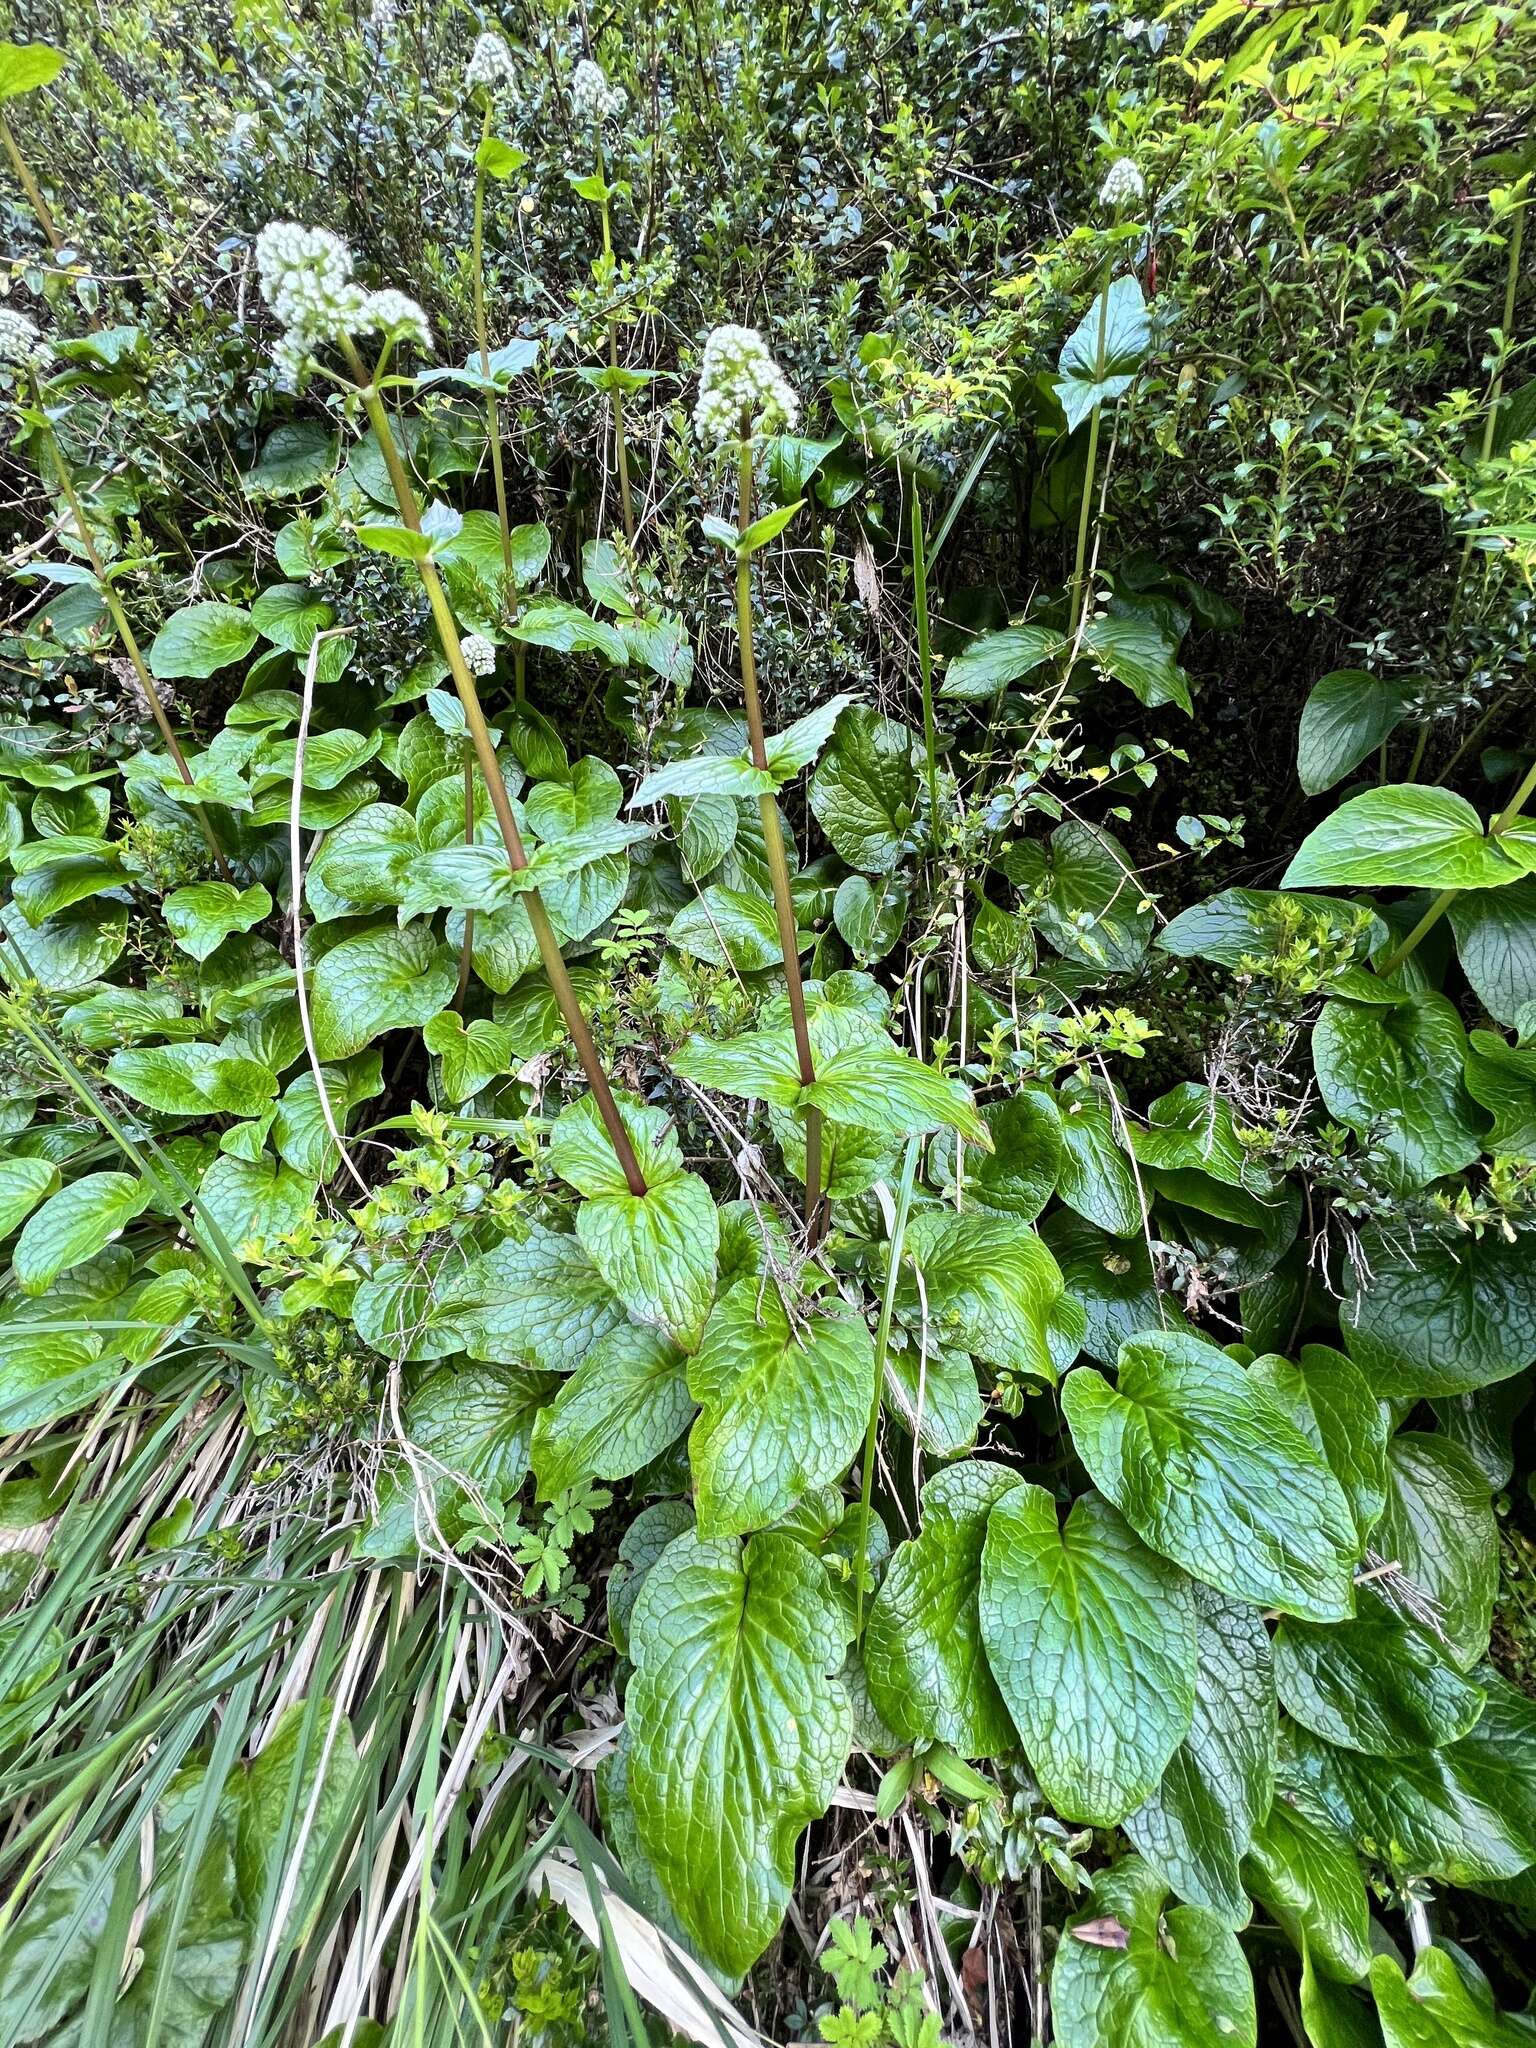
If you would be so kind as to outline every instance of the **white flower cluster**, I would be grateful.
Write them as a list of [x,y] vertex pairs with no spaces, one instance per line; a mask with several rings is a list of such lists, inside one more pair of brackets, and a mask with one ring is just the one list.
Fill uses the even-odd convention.
[[514,63],[509,47],[501,36],[493,32],[485,32],[477,38],[465,71],[465,90],[468,95],[483,90],[489,97],[511,88],[515,81]]
[[1139,202],[1145,194],[1145,181],[1136,163],[1128,157],[1121,157],[1112,164],[1104,179],[1099,192],[1100,205],[1112,209]]
[[0,306],[0,362],[22,368],[44,369],[52,359],[52,349],[42,336],[34,322],[28,316]]
[[490,676],[494,671],[498,652],[493,642],[483,635],[472,633],[460,638],[460,652],[466,666],[473,676]]
[[354,257],[345,243],[330,231],[289,222],[273,222],[261,231],[255,246],[262,295],[286,329],[274,352],[285,382],[299,384],[320,345],[354,333],[380,333],[394,339],[408,339],[425,349],[432,341],[426,315],[418,303],[394,288],[367,293],[352,280]]
[[423,350],[431,347],[431,334],[427,316],[419,303],[397,289],[385,288],[367,295],[357,322],[357,331],[384,334],[396,340],[410,340]]
[[730,324],[715,327],[706,341],[693,422],[702,439],[717,446],[740,436],[745,422],[746,430],[791,431],[799,415],[798,399],[758,331]]
[[577,124],[589,129],[599,128],[605,121],[621,119],[628,105],[628,96],[624,89],[610,84],[601,66],[589,59],[583,59],[576,65],[572,80],[572,98]]
[[395,26],[399,13],[398,0],[373,0],[369,18],[369,26],[382,40]]

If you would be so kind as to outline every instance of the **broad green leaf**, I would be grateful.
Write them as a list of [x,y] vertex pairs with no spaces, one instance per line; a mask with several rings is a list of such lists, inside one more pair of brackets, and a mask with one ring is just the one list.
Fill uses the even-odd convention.
[[939,693],[942,698],[971,702],[989,700],[1005,687],[1028,676],[1061,654],[1068,644],[1057,630],[1038,625],[1023,623],[988,633],[967,644],[948,664]]
[[1190,679],[1177,660],[1178,642],[1159,614],[1113,599],[1108,612],[1090,617],[1083,627],[1081,643],[1084,658],[1127,689],[1148,709],[1172,702],[1191,716],[1193,709]]
[[1025,1086],[1000,1102],[989,1103],[980,1111],[991,1140],[991,1153],[968,1153],[964,1158],[964,1199],[983,1208],[1028,1222],[1037,1217],[1056,1188],[1063,1144],[1060,1111],[1046,1088]]
[[1312,1033],[1312,1056],[1320,1090],[1329,1113],[1369,1142],[1373,1151],[1384,1157],[1396,1191],[1408,1194],[1475,1161],[1481,1154],[1480,1117],[1461,1079],[1467,1048],[1467,1036],[1451,1003],[1443,995],[1421,994],[1387,1009],[1331,1000],[1325,1005]]
[[1297,768],[1302,790],[1314,797],[1337,784],[1388,738],[1407,714],[1405,692],[1396,684],[1361,670],[1338,670],[1322,676],[1309,693],[1301,715],[1297,748]]
[[1368,1606],[1384,1600],[1389,1614],[1406,1614],[1432,1633],[1459,1667],[1467,1671],[1486,1653],[1499,1576],[1497,1527],[1486,1482],[1467,1451],[1442,1434],[1407,1432],[1394,1437],[1387,1448],[1387,1504],[1371,1540],[1373,1551],[1397,1570],[1370,1583]]
[[1478,1974],[1468,1981],[1446,1949],[1429,1946],[1416,1956],[1411,1976],[1405,1977],[1397,1961],[1389,1955],[1375,1955],[1370,1966],[1370,1984],[1386,2048],[1527,2048],[1532,2038],[1530,2027],[1498,2012],[1488,1983]]
[[765,744],[766,757],[776,785],[782,786],[815,762],[837,725],[845,708],[856,701],[852,694],[844,692],[830,696],[782,731],[767,738]]
[[86,1175],[52,1194],[24,1225],[13,1250],[13,1268],[23,1293],[41,1295],[59,1275],[93,1258],[149,1206],[153,1191],[148,1183],[129,1173],[109,1171]]
[[1134,276],[1125,274],[1108,281],[1062,347],[1054,389],[1065,413],[1067,432],[1074,432],[1098,405],[1125,394],[1151,349],[1151,326],[1140,284]]
[[[1051,1991],[1055,2036],[1060,2048],[1256,2048],[1257,2025],[1252,1977],[1236,1937],[1214,1915],[1187,1903],[1164,1910],[1167,1888],[1160,1876],[1139,1857],[1129,1857],[1095,1877],[1092,1900],[1066,1926],[1051,1973]],[[1116,1924],[1126,1935],[1123,1947],[1113,1936],[1106,1946],[1098,1934],[1104,1923]]]
[[1492,891],[1470,890],[1456,897],[1448,911],[1461,966],[1476,995],[1494,1019],[1505,1025],[1516,1024],[1521,1006],[1536,1000],[1536,877],[1529,877]]
[[963,1083],[942,1075],[892,1044],[882,1035],[853,1042],[815,1062],[815,1080],[800,1092],[799,1103],[818,1107],[831,1122],[853,1125],[893,1139],[949,1126],[983,1149],[990,1144],[989,1135]]
[[897,1546],[868,1616],[863,1647],[868,1687],[875,1706],[901,1741],[916,1745],[940,1741],[969,1759],[996,1756],[1016,1746],[1018,1736],[983,1650],[979,1605],[983,1552],[989,1517],[999,1502],[1022,1483],[1012,1471],[981,1459],[949,1465],[923,1486],[921,1533]]
[[1435,1231],[1408,1242],[1399,1227],[1363,1231],[1339,1319],[1345,1347],[1377,1394],[1394,1400],[1461,1393],[1512,1377],[1536,1359],[1536,1266],[1523,1242],[1509,1246],[1497,1234],[1444,1236]]
[[1283,878],[1283,888],[1355,886],[1366,888],[1490,888],[1518,880],[1532,864],[1517,857],[1512,842],[1488,838],[1478,813],[1463,797],[1441,788],[1407,784],[1385,786],[1365,793],[1341,805],[1305,839]]
[[683,1925],[717,1967],[736,1975],[750,1968],[777,1930],[791,1894],[797,1841],[805,1825],[825,1812],[840,1779],[852,1732],[849,1702],[839,1672],[848,1629],[821,1562],[790,1537],[762,1533],[745,1544],[688,1533],[677,1538],[647,1573],[630,1619],[629,1646],[635,1669],[625,1701],[631,1742],[629,1785],[639,1837]]
[[694,1526],[693,1509],[685,1499],[664,1499],[642,1509],[629,1524],[618,1544],[617,1554],[607,1581],[607,1603],[610,1634],[616,1648],[627,1657],[629,1623],[643,1580],[671,1542]]
[[271,913],[272,899],[267,889],[259,883],[242,890],[227,882],[217,881],[187,885],[164,898],[163,913],[168,930],[180,949],[199,961],[206,959],[231,931],[248,931]]
[[44,1198],[53,1194],[60,1185],[59,1168],[46,1158],[12,1157],[0,1161],[0,1236],[8,1236]]
[[1331,1743],[1378,1757],[1395,1757],[1423,1747],[1442,1747],[1467,1733],[1483,1711],[1485,1692],[1460,1674],[1423,1631],[1377,1613],[1326,1628],[1290,1620],[1281,1623],[1274,1640],[1275,1679],[1280,1701],[1293,1720]]
[[441,1058],[443,1091],[450,1103],[458,1104],[476,1094],[496,1078],[511,1072],[514,1064],[511,1034],[503,1027],[486,1019],[473,1019],[467,1026],[455,1012],[445,1011],[428,1021],[422,1036],[427,1049]]
[[1364,1540],[1378,1521],[1386,1500],[1387,1414],[1382,1404],[1372,1393],[1363,1375],[1347,1356],[1318,1344],[1302,1348],[1299,1365],[1273,1355],[1260,1356],[1250,1368],[1250,1378],[1284,1411],[1323,1456],[1349,1499],[1359,1536]]
[[613,1481],[627,1478],[667,1450],[682,1435],[695,1411],[688,1384],[688,1361],[666,1337],[654,1330],[623,1323],[598,1342],[574,1373],[561,1383],[554,1401],[540,1413],[533,1435],[531,1457],[541,1496],[547,1499],[590,1479]]
[[1529,1764],[1536,1738],[1536,1705],[1487,1668],[1478,1674],[1487,1691],[1487,1704],[1475,1727],[1455,1744],[1384,1760],[1333,1747],[1302,1729],[1292,1731],[1290,1768],[1337,1826],[1375,1860],[1385,1851],[1396,1868],[1463,1886],[1516,1876],[1536,1862],[1536,1775]]
[[1089,1086],[1060,1096],[1062,1146],[1057,1191],[1063,1203],[1090,1223],[1118,1238],[1139,1236],[1144,1228],[1143,1200],[1135,1172],[1116,1134],[1116,1116],[1106,1095]]
[[379,1485],[376,1515],[360,1541],[363,1554],[372,1559],[411,1559],[422,1549],[438,1553],[463,1533],[471,1500],[469,1489],[510,1502],[527,1476],[531,1438],[537,1416],[556,1391],[556,1382],[543,1374],[463,1361],[430,1372],[411,1395],[404,1414],[405,1447]]
[[886,718],[868,706],[855,703],[844,711],[831,745],[807,788],[810,808],[834,848],[850,866],[871,875],[890,872],[902,860],[918,809],[918,782],[912,762],[913,736],[908,727]]
[[645,1194],[631,1195],[592,1097],[586,1096],[562,1113],[552,1132],[550,1154],[554,1169],[586,1195],[577,1212],[577,1237],[601,1275],[637,1321],[662,1328],[686,1348],[696,1342],[713,1299],[720,1219],[705,1181],[683,1169],[677,1140],[662,1112],[624,1101],[618,1110],[634,1146],[646,1184]]
[[169,1116],[198,1116],[213,1112],[248,1117],[258,1116],[277,1094],[277,1076],[263,1063],[217,1046],[184,1042],[161,1047],[128,1048],[113,1054],[107,1064],[108,1079],[132,1099]]
[[1151,907],[1141,908],[1144,890],[1122,845],[1108,831],[1069,820],[1056,828],[1047,843],[1027,839],[1011,848],[1007,862],[1009,877],[1026,895],[1026,908],[1050,944],[1069,961],[1084,961],[1107,972],[1133,972],[1146,954],[1153,928]]
[[1465,1074],[1468,1094],[1494,1117],[1493,1125],[1483,1142],[1489,1154],[1507,1153],[1524,1158],[1536,1157],[1536,1042],[1511,1046],[1500,1033],[1486,1031],[1469,1032]]
[[568,1373],[576,1370],[595,1345],[624,1322],[623,1312],[611,1289],[577,1239],[532,1224],[524,1240],[507,1239],[490,1251],[472,1256],[452,1286],[456,1315],[469,1356],[493,1362],[531,1366],[545,1372]]
[[247,656],[259,635],[253,617],[243,609],[218,602],[195,602],[172,615],[157,635],[148,652],[149,668],[156,679],[205,678]]
[[783,955],[774,905],[770,898],[714,882],[676,913],[667,931],[668,942],[680,951],[713,967],[732,967],[742,973],[756,973],[782,964]]
[[52,993],[66,993],[100,980],[127,944],[127,903],[106,903],[94,898],[90,903],[74,903],[33,929],[15,902],[0,907],[0,926],[6,935],[6,951],[14,961],[23,961],[27,973]]
[[715,1304],[687,1373],[688,1388],[701,1410],[690,1434],[689,1452],[700,1530],[707,1537],[743,1534],[778,1521],[805,1492],[840,1480],[863,1439],[874,1387],[874,1353],[869,1331],[858,1315],[788,1307],[774,1282],[740,1281]]
[[1032,1228],[1017,1217],[932,1209],[915,1214],[908,1227],[895,1304],[915,1333],[926,1325],[942,1343],[956,1346],[1002,1370],[1028,1372],[1053,1383],[1057,1374],[1050,1343],[1049,1316],[1063,1290],[1062,1277],[1051,1255]]
[[984,1415],[975,1367],[966,1352],[915,1343],[903,1348],[894,1340],[886,1355],[885,1396],[888,1405],[931,1456],[942,1459],[954,1458],[973,1446]]
[[[285,1089],[272,1124],[272,1142],[285,1164],[318,1181],[329,1180],[341,1163],[321,1106],[314,1072],[304,1072]],[[332,1115],[338,1128],[345,1132],[351,1110],[380,1092],[382,1085],[381,1059],[376,1051],[343,1064],[321,1068]]]
[[[1292,942],[1299,929],[1316,933],[1321,987],[1355,1000],[1396,1001],[1399,991],[1358,964],[1370,946],[1387,944],[1387,929],[1381,920],[1347,898],[1236,888],[1227,890],[1179,914],[1157,935],[1156,947],[1182,958],[1198,958],[1236,969],[1246,961],[1270,959]],[[1350,964],[1324,970],[1324,963],[1342,951]]]
[[1360,1547],[1347,1500],[1333,1474],[1300,1431],[1223,1352],[1195,1337],[1147,1332],[1122,1347],[1116,1387],[1090,1367],[1072,1371],[1063,1390],[1063,1405],[1075,1446],[1096,1485],[1118,1506],[1143,1540],[1206,1583],[1233,1596],[1318,1621],[1342,1620],[1354,1612],[1352,1568]]
[[[105,1848],[89,1844],[53,1862],[0,1939],[0,2037],[17,2044],[51,2044],[72,2036],[79,2040],[79,2028],[63,2026],[71,2011],[88,1993],[97,1952],[106,1928],[112,1889]],[[9,46],[0,45],[0,65]]]
[[1347,1838],[1281,1793],[1256,1828],[1244,1867],[1244,1879],[1255,1900],[1275,1919],[1298,1950],[1304,1946],[1315,1967],[1340,1982],[1357,1982],[1368,1970],[1371,1953],[1369,1904],[1361,1868]]
[[1124,1824],[1131,1841],[1183,1900],[1205,1908],[1233,1930],[1246,1926],[1252,1912],[1241,1873],[1242,1860],[1273,1800],[1277,1720],[1269,1637],[1259,1610],[1202,1588],[1197,1589],[1198,1664],[1191,1726],[1151,1796]]
[[337,434],[318,422],[288,422],[275,429],[264,441],[257,464],[244,475],[245,489],[253,496],[279,497],[299,494],[322,483],[336,467]]
[[1114,1239],[1064,1208],[1057,1208],[1040,1224],[1041,1236],[1062,1272],[1067,1295],[1081,1305],[1086,1319],[1082,1348],[1100,1364],[1113,1365],[1122,1344],[1141,1330],[1159,1328],[1184,1329],[1187,1323],[1172,1297],[1160,1292],[1147,1244],[1140,1238]]
[[0,44],[0,102],[16,97],[51,83],[65,65],[65,53],[41,41],[29,41],[25,45],[3,40]]
[[1107,1501],[1083,1495],[1059,1525],[1056,1501],[1040,1487],[1020,1483],[995,1504],[988,1520],[979,1591],[980,1628],[989,1663],[1048,1803],[1063,1819],[1099,1826],[1116,1825],[1148,1797],[1189,1728],[1195,1695],[1196,1612],[1191,1581],[1144,1546]]
[[905,885],[892,876],[881,876],[872,881],[857,873],[844,877],[837,890],[833,905],[833,922],[859,964],[869,964],[884,958],[900,939],[907,911],[908,893]]
[[0,1327],[0,1429],[11,1434],[42,1427],[91,1405],[124,1376],[120,1354],[104,1354],[100,1336],[59,1332],[43,1324],[14,1323]]
[[251,1240],[270,1240],[299,1229],[311,1215],[316,1180],[268,1156],[253,1162],[225,1154],[214,1160],[204,1175],[199,1188],[199,1208],[211,1218],[237,1253]]
[[351,934],[323,955],[310,972],[310,1008],[316,1047],[321,1060],[342,1059],[361,1050],[391,1028],[422,1027],[451,1001],[457,981],[457,959],[449,947],[438,942],[427,925],[415,925],[402,929],[386,926]]
[[672,798],[725,797],[755,796],[777,787],[771,771],[754,767],[747,755],[733,756],[705,753],[675,759],[645,775],[630,800],[630,808],[640,808]]

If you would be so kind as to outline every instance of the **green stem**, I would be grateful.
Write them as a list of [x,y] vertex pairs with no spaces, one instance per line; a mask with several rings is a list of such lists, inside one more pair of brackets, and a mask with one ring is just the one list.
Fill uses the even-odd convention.
[[930,834],[936,847],[939,838],[940,820],[937,768],[937,745],[932,683],[932,667],[924,526],[920,490],[915,474],[911,483],[911,540],[913,560],[914,606],[921,685],[927,784],[930,809]]
[[[502,551],[508,613],[515,626],[520,615],[520,597],[514,567],[497,394],[485,392],[485,414]],[[482,376],[490,377],[490,361],[484,275],[484,207],[486,172],[477,160],[473,200],[472,260],[475,328]],[[514,643],[515,696],[519,702],[525,698],[526,650],[520,641]],[[492,108],[488,98],[482,126],[482,143],[489,139]]]
[[908,1140],[892,1224],[888,1252],[889,1264],[875,1339],[873,1389],[866,1437],[861,1484],[861,1518],[859,1567],[856,1582],[856,1619],[855,1640],[861,1632],[864,1588],[867,1569],[867,1547],[878,1425],[891,1326],[921,1138],[916,1134]]
[[[815,1076],[799,962],[797,928],[787,861],[774,794],[764,791],[759,798],[760,816],[775,905],[801,1087],[813,1085]],[[739,553],[736,568],[736,600],[742,682],[752,761],[760,770],[769,767],[755,665],[749,555]],[[810,1244],[818,1243],[825,1227],[821,1191],[822,1118],[818,1107],[806,1107],[805,1216]],[[752,453],[749,422],[744,422],[740,447],[738,531],[744,534],[751,525],[753,496]]]
[[[65,268],[66,244],[58,231],[50,210],[4,116],[0,112],[0,146],[4,151],[57,261]],[[89,314],[89,323],[93,330],[100,330],[102,322],[99,312]]]
[[[638,1197],[647,1193],[647,1185],[606,1076],[540,893],[530,888],[523,896],[544,970],[631,1193]],[[485,782],[512,870],[521,872],[529,863],[485,720],[474,679],[463,658],[456,624],[434,562],[428,556],[416,564],[465,716],[476,759]],[[349,338],[341,342],[384,460],[402,522],[413,532],[420,532],[419,508],[393,436],[386,410]]]
[[[617,342],[618,321],[616,314],[610,314],[608,321],[609,369],[615,373],[615,387],[611,394],[622,517],[626,538],[632,548],[635,538],[635,527],[625,437],[623,394],[617,387],[616,376],[619,366]],[[595,151],[597,174],[605,193],[600,203],[603,244],[603,268],[605,285],[611,290],[615,272],[604,152],[600,126],[595,134]]]
[[[1083,489],[1076,542],[1068,633],[1069,641],[1075,642],[1086,599],[1087,542],[1090,529],[1102,406],[1101,399],[1096,401],[1091,412]],[[1107,322],[1110,276],[1107,264],[1100,296],[1095,359],[1095,384],[1102,384],[1107,338]]]
[[[471,909],[465,911],[457,987],[453,1003],[454,1009],[462,1011],[468,990],[472,960],[475,911]],[[472,845],[475,839],[474,756],[471,750],[466,749],[463,765],[465,844]]]
[[[1375,970],[1383,977],[1393,972],[1409,957],[1464,890],[1451,887],[1438,895],[1406,938]],[[1519,820],[1536,787],[1536,760],[1532,765],[1509,803],[1488,828],[1489,839],[1500,836]]]
[[[155,723],[184,785],[194,787],[194,779],[131,627],[97,547],[72,474],[44,406],[41,391],[34,372],[32,386],[36,410],[42,422],[41,434],[74,524],[119,639],[132,666]],[[232,881],[231,870],[204,807],[199,802],[193,806],[199,826],[221,878]]]

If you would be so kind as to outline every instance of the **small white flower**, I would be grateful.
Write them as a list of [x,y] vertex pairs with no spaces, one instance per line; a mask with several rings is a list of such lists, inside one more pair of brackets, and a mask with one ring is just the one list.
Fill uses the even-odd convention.
[[369,27],[382,38],[392,30],[396,23],[399,11],[398,0],[373,0],[369,18]]
[[431,334],[428,319],[419,303],[397,289],[385,288],[367,295],[356,324],[357,331],[383,334],[397,340],[410,340],[423,350],[431,347]]
[[754,431],[782,432],[792,430],[799,415],[798,399],[758,331],[729,324],[716,327],[706,340],[694,417],[696,430],[705,441],[717,446]]
[[466,666],[472,675],[489,677],[494,671],[498,652],[493,642],[483,635],[472,633],[460,638],[460,652]]
[[29,316],[0,306],[0,362],[22,368],[43,369],[51,362],[53,351]]
[[1099,192],[1099,203],[1108,209],[1117,209],[1122,206],[1139,202],[1145,194],[1145,181],[1136,163],[1128,157],[1120,157],[1112,164],[1104,179]]
[[583,59],[576,65],[572,79],[572,101],[578,124],[589,129],[599,128],[606,120],[621,119],[628,105],[628,95],[622,87],[611,86],[601,67],[590,59]]
[[512,55],[504,39],[494,32],[485,32],[477,38],[466,68],[464,84],[467,95],[483,90],[489,97],[511,87],[515,82],[515,71]]
[[330,231],[289,222],[273,222],[261,231],[255,247],[261,293],[286,330],[274,351],[284,382],[299,385],[319,345],[355,330],[361,322],[367,296],[351,279],[354,258],[348,246]]

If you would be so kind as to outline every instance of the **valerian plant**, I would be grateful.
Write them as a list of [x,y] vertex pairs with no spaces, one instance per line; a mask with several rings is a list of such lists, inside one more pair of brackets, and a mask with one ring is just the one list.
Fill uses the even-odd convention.
[[[646,2039],[641,2002],[692,2038],[1133,2043],[1471,2048],[1529,2037],[1519,1932],[1536,1870],[1528,1381],[1536,1353],[1536,775],[1530,756],[1529,22],[1510,9],[1233,11],[1157,23],[1077,6],[1045,26],[986,5],[938,24],[872,0],[815,16],[620,12],[591,25],[434,16],[386,0],[358,33],[252,8],[196,51],[141,5],[91,43],[0,45],[0,146],[16,180],[0,344],[16,614],[0,638],[0,1116],[1,1732],[8,1763],[0,2033],[17,2043]],[[215,178],[230,216],[216,250],[169,228]],[[70,159],[90,109],[112,176]]]

